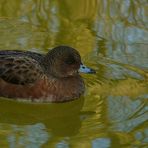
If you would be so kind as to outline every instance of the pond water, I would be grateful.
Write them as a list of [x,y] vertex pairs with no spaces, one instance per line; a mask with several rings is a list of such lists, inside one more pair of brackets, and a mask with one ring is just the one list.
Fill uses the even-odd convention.
[[148,23],[146,10],[148,5],[147,0],[109,0],[64,0],[60,1],[56,0],[0,0],[0,50],[10,50],[15,49],[33,51],[41,53],[45,53],[50,49],[58,45],[68,45],[77,49],[81,54],[84,63],[96,69],[97,75],[82,75],[85,81],[87,89],[84,97],[72,102],[55,104],[35,104],[12,101],[5,98],[0,98],[0,148],[38,148],[42,147],[53,148],[129,148],[144,148],[148,147],[148,63]]

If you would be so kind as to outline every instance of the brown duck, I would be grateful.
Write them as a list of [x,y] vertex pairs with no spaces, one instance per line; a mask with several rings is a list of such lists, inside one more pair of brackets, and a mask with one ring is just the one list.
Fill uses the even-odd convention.
[[28,51],[25,52],[21,51],[10,50],[4,51],[0,51],[0,96],[10,98],[24,100],[28,100],[40,102],[61,102],[73,100],[78,98],[84,93],[85,89],[84,81],[79,74],[79,72],[90,73],[95,73],[95,70],[87,67],[82,64],[80,55],[79,55],[78,51],[73,48],[66,46],[59,46],[49,51],[46,55]]

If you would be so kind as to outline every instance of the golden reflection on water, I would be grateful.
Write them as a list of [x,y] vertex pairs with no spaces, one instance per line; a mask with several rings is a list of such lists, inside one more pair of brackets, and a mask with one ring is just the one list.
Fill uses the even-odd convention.
[[86,83],[87,89],[86,93],[84,97],[75,101],[61,104],[32,104],[7,100],[2,97],[0,101],[0,147],[67,147],[103,148],[106,147],[146,147],[148,142],[148,133],[147,124],[148,116],[147,112],[148,82],[148,54],[147,45],[148,41],[147,22],[146,12],[147,8],[147,0],[126,0],[122,1],[114,0],[109,1],[103,0],[65,0],[61,1],[53,0],[39,1],[27,0],[23,1],[15,0],[0,0],[0,49],[15,49],[36,51],[41,53],[46,52],[51,48],[63,44],[71,46],[79,50],[85,63],[93,67],[97,70],[97,74],[93,76],[83,75]]

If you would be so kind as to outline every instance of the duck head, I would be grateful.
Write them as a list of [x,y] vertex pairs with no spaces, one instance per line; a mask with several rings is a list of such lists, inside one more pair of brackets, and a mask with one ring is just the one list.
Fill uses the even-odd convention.
[[44,64],[46,69],[46,73],[47,73],[55,77],[61,78],[66,77],[70,77],[75,76],[80,74],[78,73],[85,73],[92,74],[96,73],[94,69],[88,67],[82,64],[81,57],[78,51],[71,47],[67,46],[59,46],[52,49],[52,50],[48,52],[46,56],[45,55]]

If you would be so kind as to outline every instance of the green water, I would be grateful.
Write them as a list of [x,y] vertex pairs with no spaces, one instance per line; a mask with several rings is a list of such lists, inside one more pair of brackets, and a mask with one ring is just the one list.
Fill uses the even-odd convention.
[[41,0],[0,0],[0,50],[7,50],[15,49],[33,51],[42,53],[46,53],[49,49],[58,45],[69,45],[79,50],[85,64],[90,66],[96,69],[97,75],[82,75],[86,83],[87,89],[84,97],[72,102],[57,104],[35,104],[12,101],[5,98],[0,98],[0,148],[93,148],[147,148],[148,146],[148,89],[148,36],[147,8],[148,4],[147,0],[109,0]]

